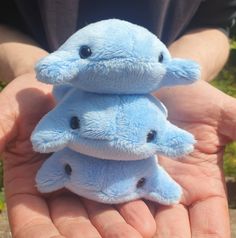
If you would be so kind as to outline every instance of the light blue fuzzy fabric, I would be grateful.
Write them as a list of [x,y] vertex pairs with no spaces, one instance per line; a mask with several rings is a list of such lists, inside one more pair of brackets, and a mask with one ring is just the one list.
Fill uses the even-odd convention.
[[[166,110],[163,104],[158,100],[150,95],[104,95],[84,92],[77,89],[71,89],[55,108],[43,117],[35,129],[31,138],[33,145],[35,151],[45,153],[58,151],[67,147],[84,154],[103,159],[120,160],[138,160],[147,158],[157,153],[172,157],[182,156],[192,151],[195,141],[193,136],[189,133],[175,126],[168,121],[166,117]],[[73,117],[79,118],[79,128],[72,129],[70,124]],[[147,141],[150,133],[155,134],[151,141]]]
[[[116,19],[109,19],[88,25],[71,36],[58,50],[42,59],[36,66],[37,79],[45,83],[56,85],[65,84],[69,84],[85,91],[99,93],[113,93],[118,94],[149,93],[165,86],[171,86],[189,84],[197,80],[200,75],[199,65],[191,60],[181,59],[176,58],[172,59],[166,46],[153,34],[143,27],[124,21]],[[87,45],[91,50],[91,56],[84,58],[80,56],[81,48]]]
[[81,196],[104,203],[110,203],[114,204],[129,201],[134,199],[143,198],[157,202],[161,204],[168,205],[177,203],[180,200],[182,193],[181,187],[171,178],[157,162],[155,155],[145,160],[131,161],[125,161],[103,160],[97,159],[84,155],[78,153],[68,149],[61,150],[63,151],[54,153],[41,167],[36,177],[36,183],[38,190],[44,193],[52,192],[62,188],[66,188],[75,193]]
[[36,176],[38,190],[44,193],[55,191],[64,187],[81,196],[104,203],[118,203],[140,198],[144,198],[167,205],[177,203],[180,199],[182,192],[180,187],[164,170],[157,162],[155,154],[160,154],[171,157],[179,157],[192,152],[195,140],[192,135],[170,123],[167,119],[167,110],[161,102],[153,97],[149,93],[162,87],[189,84],[197,80],[200,76],[200,70],[198,64],[190,60],[171,58],[168,49],[157,37],[142,27],[121,20],[113,19],[91,24],[80,30],[69,38],[57,51],[42,59],[36,66],[37,80],[54,85],[53,93],[57,103],[56,107],[42,118],[33,132],[31,138],[34,150],[43,153],[56,152],[45,161]]

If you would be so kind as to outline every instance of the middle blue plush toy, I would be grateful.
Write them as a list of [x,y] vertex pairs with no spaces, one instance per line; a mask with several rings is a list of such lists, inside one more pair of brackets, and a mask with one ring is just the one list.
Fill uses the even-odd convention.
[[55,152],[41,167],[36,177],[37,188],[42,192],[51,192],[64,187],[79,195],[104,203],[118,203],[140,198],[144,198],[164,204],[173,204],[179,201],[182,193],[179,185],[159,166],[156,154],[161,154],[171,157],[179,157],[191,152],[195,141],[191,134],[171,124],[167,119],[167,111],[164,105],[148,93],[166,86],[171,86],[192,83],[198,79],[200,73],[199,66],[193,61],[181,59],[172,59],[164,44],[154,35],[144,28],[122,20],[112,19],[91,24],[80,30],[73,35],[55,52],[41,60],[36,66],[37,80],[54,85],[54,95],[58,105],[43,117],[33,132],[31,138],[34,150],[42,153]]

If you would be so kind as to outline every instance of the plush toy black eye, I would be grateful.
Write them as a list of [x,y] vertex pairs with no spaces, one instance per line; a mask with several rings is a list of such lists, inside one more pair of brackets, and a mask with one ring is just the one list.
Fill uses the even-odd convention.
[[69,175],[71,175],[72,171],[72,169],[70,165],[69,164],[65,164],[65,165],[64,169],[66,174]]
[[152,130],[147,134],[147,140],[146,138],[147,143],[152,142],[154,139],[155,141],[156,135],[156,131]]
[[70,120],[70,125],[71,129],[79,129],[80,127],[80,122],[78,118],[79,117],[73,116]]
[[163,53],[160,53],[158,60],[161,64],[162,63],[164,58]]
[[92,52],[90,48],[91,47],[89,47],[85,45],[83,46],[81,46],[79,52],[80,57],[83,59],[85,59],[91,56]]
[[137,183],[136,187],[139,188],[143,187],[146,181],[146,179],[144,177],[140,179]]

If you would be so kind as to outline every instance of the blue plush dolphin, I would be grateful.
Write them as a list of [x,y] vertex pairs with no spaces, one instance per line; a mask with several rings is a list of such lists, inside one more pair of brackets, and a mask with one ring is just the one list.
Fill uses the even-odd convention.
[[77,32],[68,39],[58,50],[39,61],[36,67],[37,79],[45,83],[56,85],[67,84],[89,92],[101,93],[130,94],[139,93],[137,94],[149,93],[162,87],[186,84],[190,84],[198,79],[200,74],[199,65],[191,60],[172,58],[171,57],[167,48],[156,36],[143,27],[124,21],[116,19],[109,19],[88,25]]
[[120,203],[139,198],[143,198],[167,205],[176,203],[180,200],[182,193],[181,187],[170,177],[158,163],[155,156],[149,158],[144,160],[132,161],[125,161],[103,160],[98,159],[77,153],[69,149],[65,149],[55,153],[47,160],[43,164],[36,176],[36,184],[39,191],[45,193],[55,191],[62,188],[66,188],[79,195],[103,203]]
[[195,141],[193,136],[189,133],[171,124],[167,119],[167,112],[163,104],[151,95],[144,95],[140,94],[132,95],[124,95],[98,94],[81,91],[75,88],[65,92],[57,90],[57,97],[62,98],[58,105],[41,119],[32,134],[31,138],[34,150],[45,153],[58,151],[66,147],[68,147],[77,152],[98,158],[113,160],[138,160],[147,158],[157,153],[172,157],[182,156],[192,151]]

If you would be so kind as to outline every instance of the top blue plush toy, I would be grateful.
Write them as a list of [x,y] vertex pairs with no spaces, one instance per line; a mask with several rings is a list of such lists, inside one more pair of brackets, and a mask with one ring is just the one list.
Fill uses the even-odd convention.
[[91,24],[83,28],[73,35],[55,52],[41,60],[36,66],[37,79],[45,83],[56,85],[60,85],[69,84],[82,90],[90,92],[116,94],[145,94],[159,89],[165,86],[170,86],[186,84],[190,84],[198,79],[200,70],[198,65],[194,62],[190,60],[171,58],[168,50],[164,44],[153,34],[143,27],[124,21],[116,19],[110,19]]

